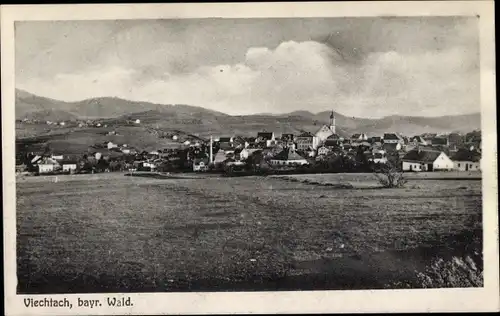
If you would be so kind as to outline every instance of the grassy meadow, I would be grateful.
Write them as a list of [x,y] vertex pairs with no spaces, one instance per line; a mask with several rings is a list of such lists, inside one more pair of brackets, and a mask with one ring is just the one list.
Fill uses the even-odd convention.
[[482,214],[481,181],[472,179],[454,180],[411,179],[404,189],[382,189],[372,186],[372,175],[360,175],[354,180],[345,175],[314,175],[309,178],[329,176],[328,181],[355,181],[354,189],[340,189],[312,181],[292,180],[288,177],[249,177],[227,178],[208,176],[197,179],[160,179],[125,176],[119,173],[67,176],[49,177],[35,177],[19,178],[17,182],[17,227],[18,293],[190,291],[365,289],[385,288],[391,284],[406,283],[418,287],[415,271],[423,271],[437,258],[467,255],[480,256],[480,245],[470,246],[470,238],[480,238],[482,230]]

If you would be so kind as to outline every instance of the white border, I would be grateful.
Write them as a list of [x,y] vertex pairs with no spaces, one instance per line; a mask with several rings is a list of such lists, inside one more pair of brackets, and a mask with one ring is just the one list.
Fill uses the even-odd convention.
[[[496,143],[496,126],[494,30],[494,1],[395,2],[279,3],[169,4],[51,5],[1,6],[2,124],[2,162],[3,168],[5,298],[7,315],[33,315],[142,314],[282,313],[380,312],[499,311],[498,227]],[[398,290],[348,291],[276,292],[198,293],[138,293],[129,295],[135,305],[129,309],[111,308],[88,309],[24,308],[23,298],[30,295],[16,295],[15,208],[15,139],[14,116],[15,85],[14,74],[14,21],[27,20],[74,20],[188,18],[219,17],[226,18],[378,16],[430,16],[480,15],[481,97],[483,152],[483,203],[485,278],[485,288],[470,289]],[[43,296],[53,298],[74,297],[103,299],[106,294],[88,294],[84,295],[59,295]]]

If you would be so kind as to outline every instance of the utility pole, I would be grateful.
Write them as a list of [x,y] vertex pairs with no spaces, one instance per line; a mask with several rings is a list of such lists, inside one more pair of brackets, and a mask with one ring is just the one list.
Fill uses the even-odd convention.
[[212,163],[213,159],[213,138],[214,137],[210,136],[210,155],[209,159],[210,159],[209,163]]

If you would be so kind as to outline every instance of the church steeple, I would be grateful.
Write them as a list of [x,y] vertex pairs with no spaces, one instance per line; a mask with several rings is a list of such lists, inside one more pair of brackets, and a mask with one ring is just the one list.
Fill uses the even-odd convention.
[[335,134],[336,134],[336,130],[335,121],[334,111],[332,110],[330,117],[330,126],[329,126],[331,131]]

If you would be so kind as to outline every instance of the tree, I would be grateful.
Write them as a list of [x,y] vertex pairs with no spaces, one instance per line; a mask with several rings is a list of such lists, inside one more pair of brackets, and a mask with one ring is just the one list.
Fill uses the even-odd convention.
[[385,188],[392,188],[403,187],[407,183],[407,179],[405,177],[404,172],[400,169],[398,164],[393,162],[389,160],[386,164],[380,164],[376,170],[375,168],[375,175],[381,185]]

